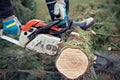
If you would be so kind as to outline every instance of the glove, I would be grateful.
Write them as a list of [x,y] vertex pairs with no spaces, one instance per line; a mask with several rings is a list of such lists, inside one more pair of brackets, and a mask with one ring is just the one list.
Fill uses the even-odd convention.
[[17,17],[16,17],[13,15],[9,17],[4,19],[3,19],[2,23],[3,21],[3,25],[4,33],[9,34],[15,35],[19,35],[20,31],[19,25],[20,27],[21,23],[18,21]]
[[67,16],[66,18],[66,6],[64,2],[58,1],[57,1],[54,7],[54,11],[55,19],[61,20],[60,21],[59,25],[60,23],[61,25],[66,23],[67,18],[66,20]]

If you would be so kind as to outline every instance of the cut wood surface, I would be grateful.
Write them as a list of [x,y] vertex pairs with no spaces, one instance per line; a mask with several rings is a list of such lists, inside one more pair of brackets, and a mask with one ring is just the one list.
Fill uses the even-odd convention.
[[63,49],[60,54],[56,61],[56,66],[59,72],[63,74],[65,76],[70,79],[75,79],[83,75],[86,71],[88,67],[89,63],[88,58],[84,52],[77,48],[67,47]]

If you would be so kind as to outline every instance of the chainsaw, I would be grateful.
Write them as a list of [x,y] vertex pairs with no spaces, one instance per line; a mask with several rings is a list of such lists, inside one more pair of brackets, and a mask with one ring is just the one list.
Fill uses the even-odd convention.
[[61,43],[61,38],[54,35],[56,35],[64,32],[68,29],[64,28],[66,29],[62,29],[56,26],[59,22],[60,21],[54,21],[47,24],[40,20],[35,19],[28,21],[26,24],[21,26],[20,29],[21,27],[21,32],[19,38],[19,40],[17,40],[8,36],[4,34],[3,35],[3,30],[0,31],[0,36],[1,38],[6,40],[17,45],[27,49],[35,52],[38,53],[46,54],[51,56],[56,55],[59,47],[58,46],[59,43]]
[[[62,25],[58,25],[60,21],[58,20],[50,22],[47,24],[43,21],[37,19],[33,19],[29,21],[24,25],[20,26],[21,31],[20,33],[19,40],[17,40],[4,34],[4,31],[2,30],[0,30],[0,36],[1,38],[6,40],[17,45],[35,52],[38,53],[46,54],[52,56],[56,55],[59,47],[58,44],[60,44],[62,40],[61,39],[61,34],[67,31],[68,30],[70,30],[75,27],[78,26],[82,28],[81,26],[83,26],[83,23],[77,22],[73,22],[68,16],[66,23]],[[88,25],[93,25],[94,23],[94,21],[90,24]],[[88,28],[87,26],[86,29]],[[84,28],[83,30],[85,30]]]

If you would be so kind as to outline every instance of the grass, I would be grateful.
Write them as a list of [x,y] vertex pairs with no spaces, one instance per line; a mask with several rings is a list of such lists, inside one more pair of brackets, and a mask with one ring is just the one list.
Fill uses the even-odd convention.
[[50,21],[51,20],[50,17],[48,10],[46,5],[45,0],[36,0],[37,4],[36,2],[37,6],[36,4],[37,8],[37,11],[35,12],[36,14],[35,18],[45,21]]
[[[70,1],[70,9],[69,16],[74,19],[75,19],[80,16],[78,15],[81,15],[82,11],[80,11],[84,5],[86,9],[88,7],[89,7],[88,2],[87,4],[85,3],[89,1],[85,0],[74,0],[76,1],[72,0],[68,0]],[[50,19],[50,18],[47,7],[45,3],[45,0],[36,0],[37,4],[37,11],[35,12],[36,14],[36,18],[38,18],[42,20],[49,21]],[[91,0],[91,2],[92,2],[92,1]],[[81,6],[82,6],[82,7],[81,8]],[[89,8],[89,9],[90,9],[91,8]],[[82,18],[83,18],[83,17],[82,16]]]

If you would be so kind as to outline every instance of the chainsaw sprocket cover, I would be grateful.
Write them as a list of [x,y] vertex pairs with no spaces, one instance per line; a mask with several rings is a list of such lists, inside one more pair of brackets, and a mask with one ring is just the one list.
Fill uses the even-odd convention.
[[51,55],[56,55],[56,54],[58,50],[58,45],[60,42],[60,38],[50,35],[46,34],[40,34],[38,35],[31,41],[26,45],[26,48],[36,52],[39,53],[47,54],[53,56]]

